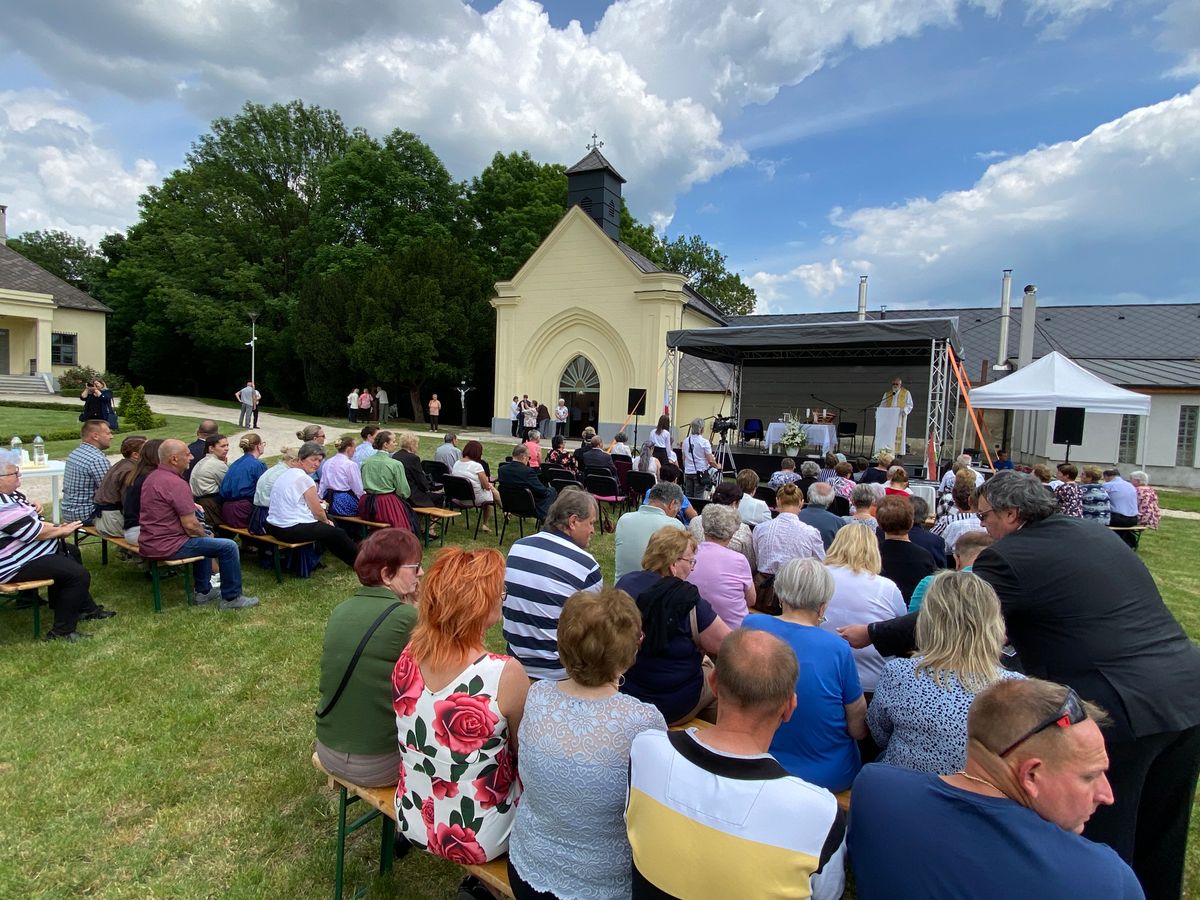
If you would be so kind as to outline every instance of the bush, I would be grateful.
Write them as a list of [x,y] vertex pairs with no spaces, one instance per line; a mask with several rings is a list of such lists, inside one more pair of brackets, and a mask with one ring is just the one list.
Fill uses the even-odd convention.
[[77,395],[82,392],[85,386],[98,378],[104,381],[111,390],[115,393],[123,389],[127,383],[125,378],[119,374],[104,372],[99,372],[87,366],[70,368],[59,377],[60,393],[67,395]]
[[147,430],[156,427],[156,417],[146,401],[144,387],[140,386],[136,387],[126,384],[121,393],[118,415],[126,428],[143,429]]

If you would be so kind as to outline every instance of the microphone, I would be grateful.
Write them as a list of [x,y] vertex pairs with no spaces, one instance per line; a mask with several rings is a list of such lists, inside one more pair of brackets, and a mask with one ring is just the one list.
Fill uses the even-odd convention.
[[826,406],[834,408],[841,412],[845,411],[843,408],[836,404],[819,397],[811,392],[810,394],[810,398],[817,400]]

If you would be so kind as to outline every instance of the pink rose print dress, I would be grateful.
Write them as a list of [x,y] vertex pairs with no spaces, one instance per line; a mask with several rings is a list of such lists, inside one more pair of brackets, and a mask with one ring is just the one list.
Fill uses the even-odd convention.
[[456,864],[481,864],[505,853],[520,788],[508,738],[508,723],[497,706],[498,685],[508,656],[483,654],[439,692],[427,691],[419,668],[405,649],[396,663],[392,679],[399,746],[402,756],[394,804],[401,832],[407,839]]

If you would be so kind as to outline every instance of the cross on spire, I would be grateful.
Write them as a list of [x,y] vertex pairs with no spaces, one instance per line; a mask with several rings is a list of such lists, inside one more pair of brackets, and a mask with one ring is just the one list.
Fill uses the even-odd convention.
[[598,135],[594,130],[591,136],[592,142],[586,146],[586,149],[593,150],[598,150],[604,146],[604,142],[598,140]]

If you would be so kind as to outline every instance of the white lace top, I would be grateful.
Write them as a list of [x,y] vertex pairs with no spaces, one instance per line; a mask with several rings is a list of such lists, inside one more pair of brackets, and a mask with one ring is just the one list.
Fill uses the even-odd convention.
[[530,687],[520,728],[518,769],[524,788],[509,842],[510,861],[522,879],[536,890],[582,900],[626,900],[632,895],[631,856],[623,815],[628,780],[630,747],[634,737],[645,730],[666,730],[666,724],[659,710],[622,693],[599,700],[582,700],[561,692],[558,682],[540,681]]

